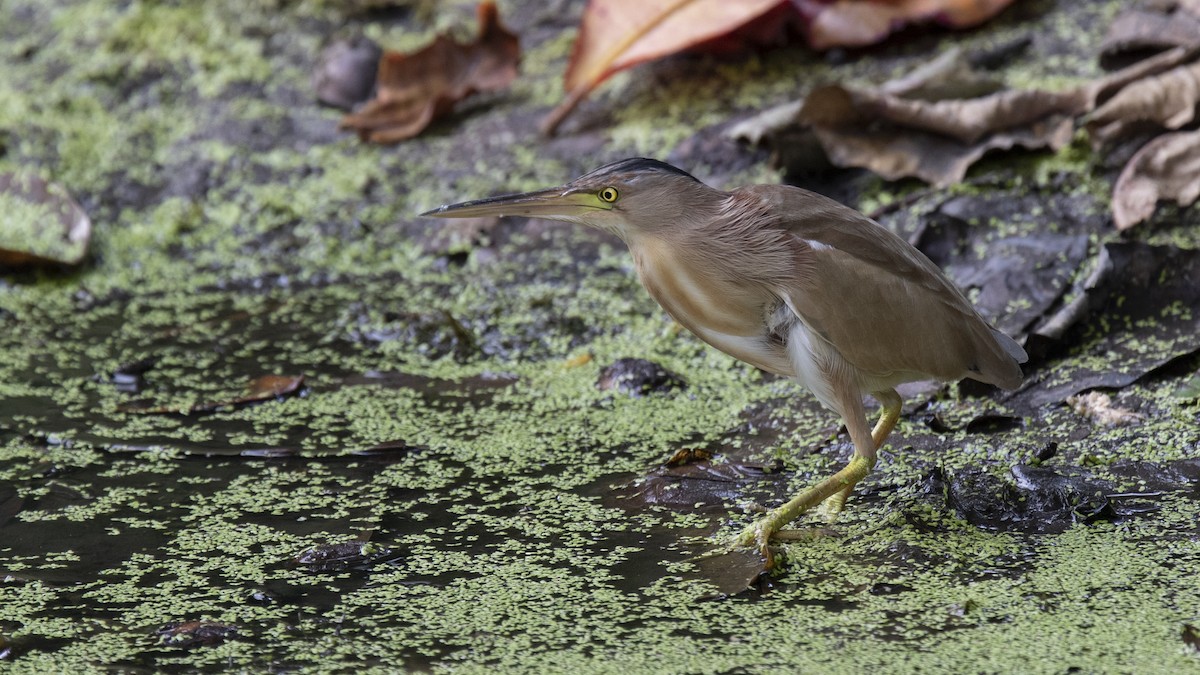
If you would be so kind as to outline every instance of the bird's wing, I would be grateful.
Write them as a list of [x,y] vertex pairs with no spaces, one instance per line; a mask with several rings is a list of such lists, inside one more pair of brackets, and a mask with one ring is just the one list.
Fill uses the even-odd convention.
[[789,186],[754,186],[746,194],[766,201],[767,212],[779,215],[775,225],[791,234],[796,259],[795,274],[780,292],[797,316],[864,374],[878,381],[900,381],[932,377],[947,381],[968,377],[1012,389],[1023,379],[1019,365],[1026,358],[1023,350],[1010,338],[988,325],[963,295],[928,258],[899,237],[851,208],[819,195]]

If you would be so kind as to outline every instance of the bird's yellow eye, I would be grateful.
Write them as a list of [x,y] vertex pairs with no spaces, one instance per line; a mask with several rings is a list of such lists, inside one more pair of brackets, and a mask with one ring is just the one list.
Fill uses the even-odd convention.
[[601,200],[605,202],[612,203],[618,199],[618,191],[612,187],[606,187],[599,191],[598,195]]

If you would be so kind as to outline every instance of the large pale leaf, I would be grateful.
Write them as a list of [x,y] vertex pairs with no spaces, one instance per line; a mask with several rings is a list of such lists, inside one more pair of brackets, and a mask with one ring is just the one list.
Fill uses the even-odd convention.
[[568,113],[596,86],[620,70],[687,49],[730,33],[781,4],[781,0],[592,0],[586,7],[564,82],[568,98],[548,116],[542,126],[550,134]]
[[779,4],[781,0],[745,0],[734,2],[726,0],[594,0],[587,5],[581,24],[579,36],[565,78],[565,85],[570,90],[596,84],[621,69],[677,52],[731,32]]

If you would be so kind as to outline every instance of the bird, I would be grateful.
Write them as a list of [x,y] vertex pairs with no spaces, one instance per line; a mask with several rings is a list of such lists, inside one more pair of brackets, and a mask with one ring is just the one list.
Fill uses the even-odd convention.
[[[677,322],[707,344],[752,366],[796,381],[843,421],[854,448],[849,464],[759,518],[733,538],[729,548],[758,547],[768,569],[775,564],[770,547],[771,538],[806,511],[822,504],[829,515],[839,514],[856,485],[875,467],[878,450],[900,419],[902,400],[895,387],[910,381],[974,379],[1007,390],[1020,386],[1027,354],[1016,341],[988,323],[961,292],[930,259],[898,235],[854,209],[822,195],[795,186],[762,184],[726,191],[712,188],[686,171],[656,159],[636,157],[610,163],[558,187],[451,204],[420,214],[439,218],[525,216],[586,225],[619,237],[631,252],[638,280],[655,301]],[[882,408],[876,425],[869,426],[863,395],[874,397]]]

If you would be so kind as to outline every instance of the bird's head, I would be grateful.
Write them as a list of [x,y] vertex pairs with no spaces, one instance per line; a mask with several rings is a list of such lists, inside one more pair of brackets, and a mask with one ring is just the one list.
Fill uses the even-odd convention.
[[561,186],[532,192],[506,195],[442,206],[421,215],[448,218],[488,216],[526,216],[584,224],[612,233],[627,241],[632,237],[685,222],[689,214],[703,213],[706,209],[717,208],[724,194],[709,187],[684,171],[658,160],[642,158],[630,158],[606,165]]

